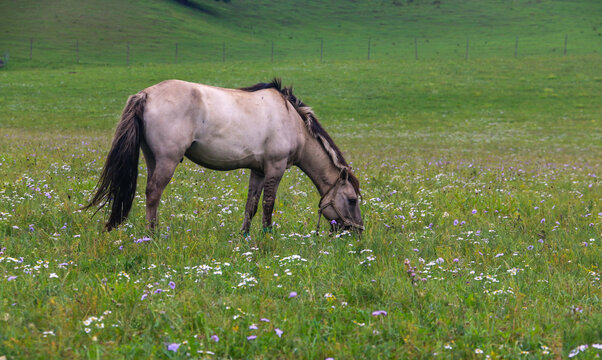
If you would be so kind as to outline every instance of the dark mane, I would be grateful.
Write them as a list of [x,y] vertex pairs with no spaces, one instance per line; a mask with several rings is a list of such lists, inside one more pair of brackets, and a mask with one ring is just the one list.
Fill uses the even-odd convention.
[[355,175],[351,172],[351,168],[344,158],[340,150],[329,135],[321,125],[311,107],[305,104],[293,94],[292,86],[288,87],[282,87],[281,79],[275,78],[269,83],[258,83],[254,85],[239,89],[244,91],[253,92],[268,89],[274,89],[281,93],[285,100],[287,100],[294,108],[304,121],[310,134],[316,138],[326,152],[331,158],[335,166],[341,170],[347,169],[349,174],[348,179],[354,188],[357,194],[360,194],[359,185],[359,181]]

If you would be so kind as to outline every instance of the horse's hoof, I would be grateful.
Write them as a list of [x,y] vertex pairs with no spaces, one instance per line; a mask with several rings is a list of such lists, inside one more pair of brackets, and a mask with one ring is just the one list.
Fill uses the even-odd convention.
[[273,228],[271,227],[264,227],[263,229],[263,233],[271,233],[269,234],[273,233]]
[[242,234],[243,238],[251,237],[250,236],[250,232],[243,232]]

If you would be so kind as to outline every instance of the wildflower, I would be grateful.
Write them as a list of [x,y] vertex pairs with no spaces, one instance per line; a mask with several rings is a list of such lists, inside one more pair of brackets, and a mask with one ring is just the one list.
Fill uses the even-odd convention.
[[141,300],[143,300],[147,298],[148,295],[149,294],[145,293],[141,296]]
[[168,284],[171,289],[175,289],[176,286],[174,282],[172,281],[170,281],[169,284]]
[[456,226],[460,223],[459,222],[456,218],[453,223],[455,227]]
[[247,336],[247,340],[252,341],[250,340],[254,340],[258,337],[255,335],[249,335],[251,336]]
[[170,351],[177,352],[177,351],[180,346],[180,344],[176,343],[170,343],[172,344],[168,344],[167,350]]
[[7,281],[12,281],[16,279],[18,277],[16,276],[9,276],[7,279]]
[[436,261],[437,264],[443,264],[445,262],[443,258],[439,257]]
[[291,298],[295,298],[297,296],[297,292],[293,291],[291,292],[290,292],[288,297]]
[[477,212],[476,208],[475,210],[474,208],[472,211],[472,214],[476,214]]
[[278,337],[280,338],[282,336],[283,332],[281,329],[277,328],[274,329],[274,330]]
[[483,354],[483,350],[477,348],[476,350],[475,348],[475,354]]
[[49,277],[50,278],[58,278],[58,275],[55,273],[51,273]]
[[386,316],[387,314],[387,312],[383,310],[377,310],[372,312],[372,316],[382,316],[380,315]]
[[270,322],[270,320],[266,318],[261,318],[260,321],[265,322]]
[[258,328],[256,324],[253,324],[249,326],[249,329],[252,330],[257,330]]
[[543,223],[541,224],[545,223],[546,219],[545,221],[545,218],[542,218],[540,221],[540,223]]
[[211,336],[210,339],[215,342],[219,342],[219,338],[218,336],[214,334],[214,335]]

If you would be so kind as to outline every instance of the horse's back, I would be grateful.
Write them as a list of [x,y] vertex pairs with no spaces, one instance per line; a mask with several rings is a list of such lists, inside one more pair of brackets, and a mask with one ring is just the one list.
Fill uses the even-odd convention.
[[192,160],[206,167],[225,170],[246,167],[261,169],[266,161],[293,155],[302,144],[303,140],[302,121],[278,91],[271,89],[253,92],[222,88],[176,80],[167,80],[145,90],[148,95],[144,118],[145,136],[153,152],[165,149],[180,156],[183,151]]

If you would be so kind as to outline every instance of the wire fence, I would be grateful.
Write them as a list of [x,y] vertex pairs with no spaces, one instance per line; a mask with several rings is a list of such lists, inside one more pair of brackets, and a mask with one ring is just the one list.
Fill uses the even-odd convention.
[[279,40],[271,41],[216,40],[210,41],[137,42],[85,41],[76,40],[55,41],[39,40],[31,38],[13,41],[7,44],[0,43],[0,58],[4,67],[57,67],[75,64],[88,65],[114,65],[165,64],[214,62],[274,62],[295,60],[306,61],[369,60],[389,59],[410,60],[432,59],[449,60],[502,57],[507,58],[540,55],[559,56],[591,54],[599,53],[602,48],[602,39],[583,38],[566,34],[545,37],[511,36],[491,40],[478,36],[469,36],[465,38],[447,39],[443,38],[433,39],[414,37],[399,39],[387,39],[368,37],[362,40],[334,39],[315,38],[308,41]]

